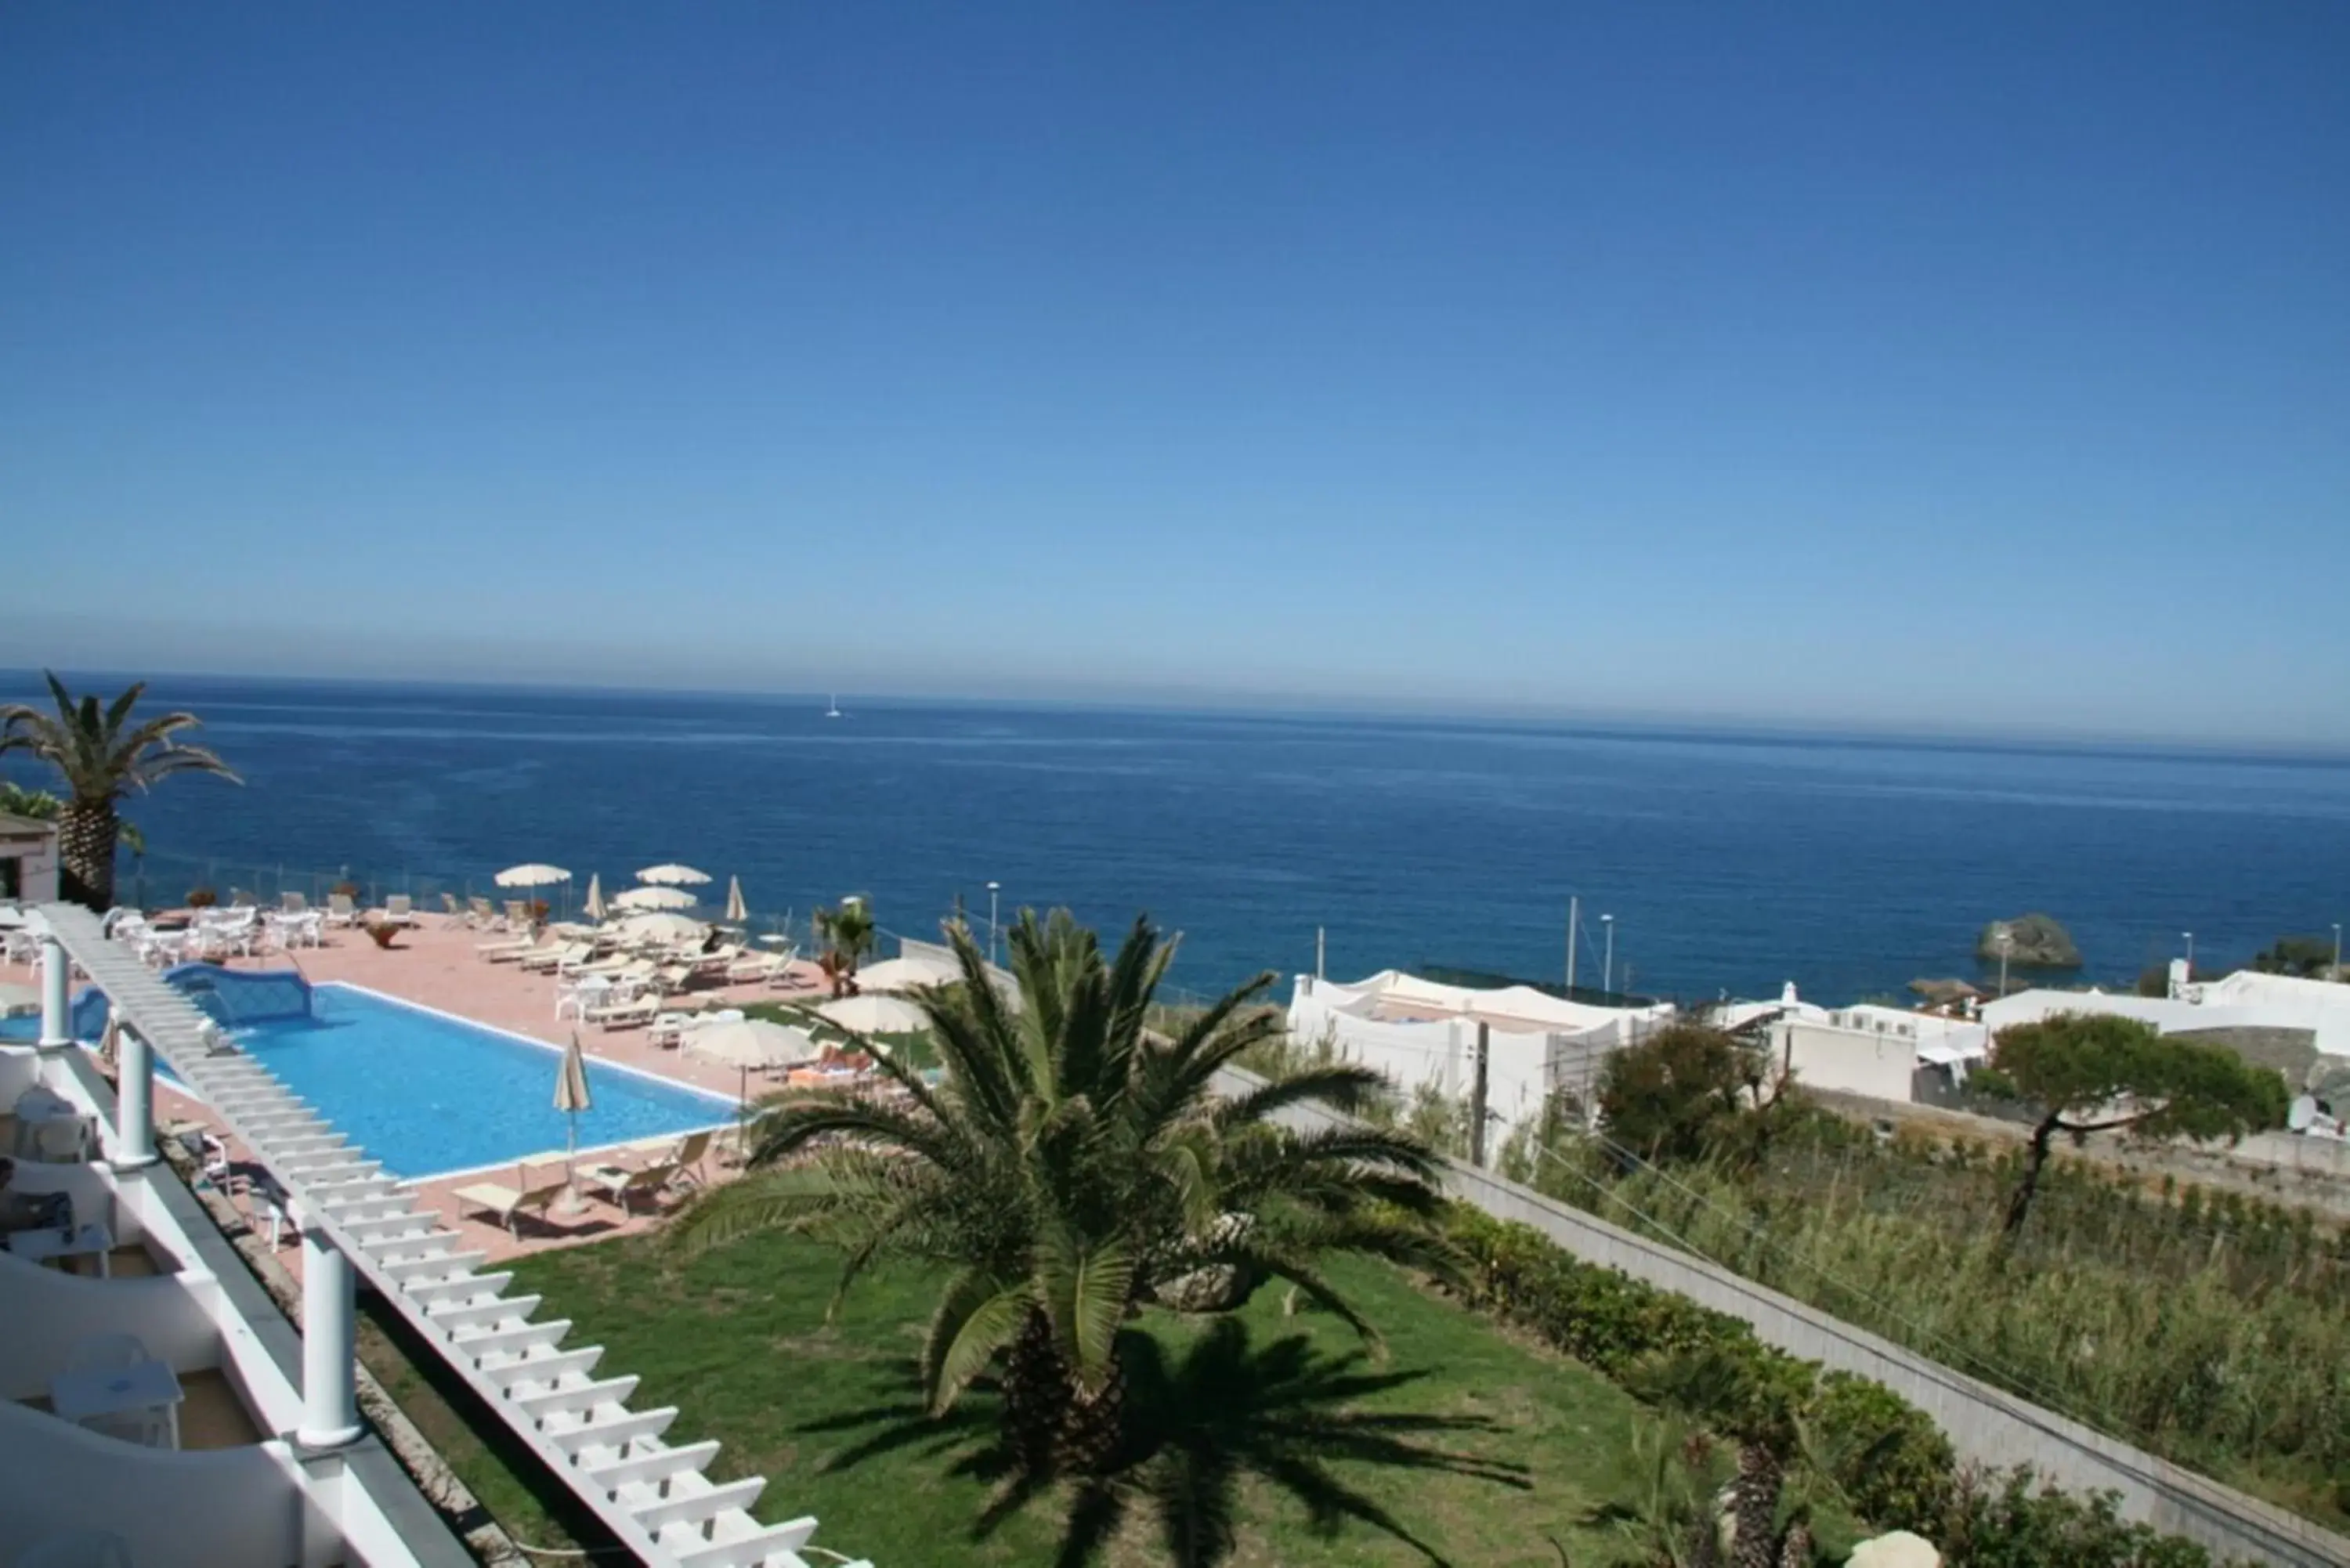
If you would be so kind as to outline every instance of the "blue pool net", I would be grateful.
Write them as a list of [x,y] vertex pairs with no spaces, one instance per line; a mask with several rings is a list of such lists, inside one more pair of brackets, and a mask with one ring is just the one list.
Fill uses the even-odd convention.
[[308,1018],[313,1015],[311,983],[295,971],[232,971],[203,963],[186,963],[167,970],[161,977],[224,1028],[233,1030],[248,1024]]

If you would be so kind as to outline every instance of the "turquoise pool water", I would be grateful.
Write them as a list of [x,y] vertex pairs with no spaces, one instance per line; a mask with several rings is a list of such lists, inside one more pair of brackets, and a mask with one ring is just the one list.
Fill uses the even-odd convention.
[[[551,1106],[560,1051],[340,984],[316,987],[311,1019],[251,1024],[234,1031],[240,1044],[393,1174],[411,1180],[564,1149],[567,1118]],[[731,1122],[736,1114],[733,1101],[602,1065],[590,1059],[588,1070],[593,1108],[577,1117],[582,1148]]]

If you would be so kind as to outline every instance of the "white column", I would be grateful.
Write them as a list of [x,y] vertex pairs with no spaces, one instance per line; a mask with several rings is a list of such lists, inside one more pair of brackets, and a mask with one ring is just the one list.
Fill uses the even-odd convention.
[[307,1230],[302,1236],[303,1293],[303,1416],[295,1436],[301,1447],[315,1449],[338,1448],[354,1441],[360,1434],[356,1398],[355,1357],[355,1281],[348,1261],[324,1238]]
[[116,1146],[109,1162],[118,1171],[153,1164],[157,1158],[153,1138],[153,1078],[151,1048],[141,1034],[125,1025],[118,1032],[118,1119]]
[[45,934],[41,940],[42,1003],[40,1049],[47,1050],[63,1048],[74,1044],[69,1015],[70,960],[62,942],[53,935]]

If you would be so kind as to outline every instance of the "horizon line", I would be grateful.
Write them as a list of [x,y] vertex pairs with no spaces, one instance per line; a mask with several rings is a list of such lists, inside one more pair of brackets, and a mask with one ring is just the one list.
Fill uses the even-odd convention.
[[[898,709],[944,707],[1315,722],[1384,721],[1432,729],[1544,731],[1634,740],[1690,739],[1752,743],[1824,741],[1918,749],[1969,749],[2025,753],[2122,753],[2150,756],[2331,764],[2350,763],[2350,744],[2124,730],[2093,731],[2054,724],[1905,726],[1881,720],[1737,714],[1700,710],[1577,708],[1534,703],[1444,703],[1315,694],[1139,685],[1119,695],[1040,691],[976,692],[886,687],[870,690],[647,683],[608,680],[490,680],[461,676],[307,674],[177,667],[145,673],[92,666],[70,670],[77,679],[153,684],[159,679],[252,683],[298,688],[421,689],[518,695],[608,695],[782,702],[847,695],[854,701]],[[44,666],[0,667],[0,681],[26,676],[37,691]]]

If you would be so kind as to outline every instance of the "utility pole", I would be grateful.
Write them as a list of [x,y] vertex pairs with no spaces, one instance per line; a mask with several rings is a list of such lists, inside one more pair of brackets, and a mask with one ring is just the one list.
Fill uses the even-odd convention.
[[1481,1020],[1477,1026],[1475,1063],[1470,1130],[1470,1156],[1471,1164],[1482,1169],[1486,1164],[1486,1128],[1489,1074],[1490,1024]]
[[1603,993],[1613,995],[1613,960],[1615,916],[1604,912],[1600,918],[1605,934],[1605,953],[1603,970]]
[[2188,977],[2190,982],[2193,979],[2194,933],[2189,930],[2182,932],[2186,950],[2185,954],[2188,966]]
[[1575,986],[1577,950],[1577,936],[1579,914],[1579,896],[1571,896],[1566,943],[1565,985],[1569,1000],[1572,1000]]
[[[2340,921],[2333,924],[2334,942],[2333,969],[2337,972],[2342,967],[2343,925]],[[2330,978],[2340,979],[2338,972]]]
[[990,880],[986,885],[990,897],[990,923],[989,962],[992,967],[996,963],[1000,882]]
[[1325,979],[1326,950],[1326,929],[1317,925],[1316,934],[1315,976],[1317,984]]

